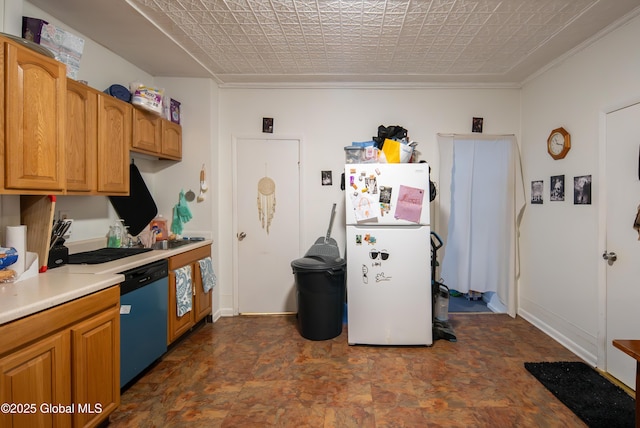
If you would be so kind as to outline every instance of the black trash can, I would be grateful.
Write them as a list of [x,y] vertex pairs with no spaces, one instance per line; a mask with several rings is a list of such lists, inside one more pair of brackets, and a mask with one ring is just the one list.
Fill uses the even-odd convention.
[[346,262],[343,258],[324,255],[308,255],[291,262],[295,279],[298,310],[297,317],[297,325],[299,332],[304,338],[317,341],[335,338],[342,333],[343,321],[343,313],[345,298],[345,278]]

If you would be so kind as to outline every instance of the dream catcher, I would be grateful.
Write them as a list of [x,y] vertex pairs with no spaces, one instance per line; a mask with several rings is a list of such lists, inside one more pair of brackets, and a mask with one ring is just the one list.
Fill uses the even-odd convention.
[[259,219],[264,230],[266,226],[266,231],[268,235],[271,222],[274,216],[276,203],[275,192],[275,182],[269,177],[265,176],[258,181],[258,189],[257,202]]

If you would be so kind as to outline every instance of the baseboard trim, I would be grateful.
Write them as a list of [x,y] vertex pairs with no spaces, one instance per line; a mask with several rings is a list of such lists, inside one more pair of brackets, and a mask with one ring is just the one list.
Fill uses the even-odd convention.
[[542,331],[550,337],[559,343],[582,359],[588,364],[595,368],[597,365],[597,356],[579,345],[574,341],[537,317],[531,313],[521,308],[520,308],[517,313],[521,317]]

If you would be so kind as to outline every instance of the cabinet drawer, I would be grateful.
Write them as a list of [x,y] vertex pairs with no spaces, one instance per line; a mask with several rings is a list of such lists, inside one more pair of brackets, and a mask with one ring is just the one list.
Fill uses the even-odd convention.
[[209,245],[208,245],[173,256],[169,258],[169,270],[174,270],[187,265],[191,263],[195,262],[211,255],[211,249]]

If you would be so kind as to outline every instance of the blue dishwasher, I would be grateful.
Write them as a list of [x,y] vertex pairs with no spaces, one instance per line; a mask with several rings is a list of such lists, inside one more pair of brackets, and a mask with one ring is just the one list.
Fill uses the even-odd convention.
[[121,363],[120,372],[120,387],[123,388],[167,351],[168,265],[167,260],[162,260],[120,273],[126,277],[121,285],[120,310],[120,359]]

